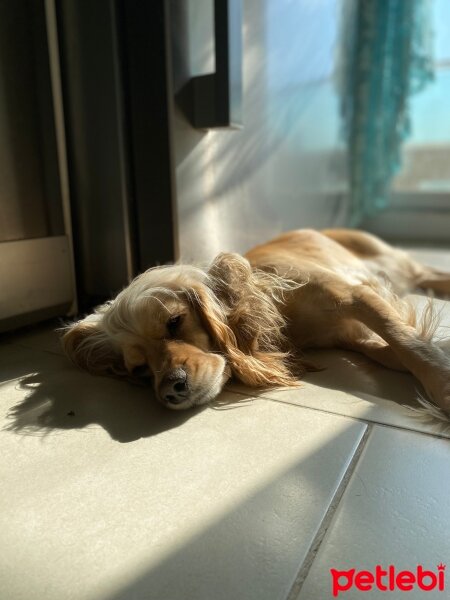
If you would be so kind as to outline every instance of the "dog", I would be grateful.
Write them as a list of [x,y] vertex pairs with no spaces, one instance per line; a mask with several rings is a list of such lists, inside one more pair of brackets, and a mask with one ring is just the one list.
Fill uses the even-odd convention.
[[75,364],[93,373],[129,377],[152,376],[156,398],[169,408],[179,410],[205,404],[217,397],[228,380],[232,377],[251,387],[295,387],[306,371],[316,368],[302,356],[302,351],[313,348],[338,348],[359,352],[390,369],[410,372],[419,380],[430,399],[442,414],[450,415],[450,357],[432,340],[436,324],[431,310],[419,321],[412,306],[400,296],[418,288],[445,295],[450,294],[450,274],[418,263],[402,250],[393,248],[375,236],[358,230],[340,229],[313,230],[303,229],[286,233],[252,249],[244,256],[232,253],[220,253],[208,268],[179,264],[152,268],[138,276],[112,300],[100,306],[90,315],[66,327],[62,340],[65,351]]

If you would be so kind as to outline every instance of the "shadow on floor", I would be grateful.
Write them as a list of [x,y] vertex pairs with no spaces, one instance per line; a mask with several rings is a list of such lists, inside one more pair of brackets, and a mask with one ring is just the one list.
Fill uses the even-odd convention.
[[18,389],[25,393],[25,397],[9,410],[7,430],[29,435],[48,435],[58,430],[81,429],[94,425],[99,425],[108,432],[112,439],[124,443],[155,435],[181,425],[201,410],[177,412],[170,411],[157,403],[151,387],[134,385],[128,382],[104,377],[95,377],[76,369],[63,357],[47,355],[44,360],[39,361],[37,372],[24,376],[18,383]]
[[385,368],[359,353],[341,350],[322,350],[310,353],[310,358],[319,364],[325,367],[322,371],[308,374],[306,380],[312,384],[330,389],[343,391],[374,403],[390,401],[399,405],[418,407],[417,398],[419,390],[423,394],[420,383],[411,374]]

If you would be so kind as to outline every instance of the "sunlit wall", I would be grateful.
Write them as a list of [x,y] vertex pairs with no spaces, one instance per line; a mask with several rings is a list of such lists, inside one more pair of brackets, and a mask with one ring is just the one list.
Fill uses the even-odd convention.
[[[220,250],[242,251],[284,230],[307,226],[322,227],[346,223],[346,187],[339,136],[339,108],[333,80],[333,67],[339,24],[339,2],[335,0],[243,0],[243,34],[244,128],[239,131],[195,131],[178,105],[175,110],[175,142],[176,176],[182,259],[210,259]],[[181,91],[191,76],[209,72],[213,69],[212,0],[172,0],[172,46],[175,95]]]

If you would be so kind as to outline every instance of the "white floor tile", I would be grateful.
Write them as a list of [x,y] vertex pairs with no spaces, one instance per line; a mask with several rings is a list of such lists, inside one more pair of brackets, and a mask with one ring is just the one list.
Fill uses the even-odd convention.
[[450,272],[450,249],[444,249],[428,248],[422,247],[424,248],[411,248],[407,250],[414,258],[425,265],[429,265],[444,271]]
[[[352,569],[373,571],[377,564],[384,566],[394,565],[396,569],[415,571],[418,565],[435,572],[441,562],[448,565],[450,550],[449,526],[450,522],[450,446],[449,441],[384,427],[375,426],[369,437],[365,447],[299,595],[297,600],[324,599],[333,598],[332,593],[330,569],[345,570]],[[359,600],[363,598],[382,598],[440,599],[449,597],[450,584],[447,574],[446,592],[413,590],[406,593],[398,590],[390,593],[375,590],[362,592],[354,588],[339,595],[342,600]]]
[[366,427],[349,419],[256,399],[235,407],[175,413],[155,404],[150,390],[115,380],[90,376],[75,369],[62,356],[7,344],[1,347],[0,413],[3,421],[0,502],[0,579],[3,598],[10,600],[60,600],[141,599],[170,600],[273,599],[285,597]]
[[60,335],[57,330],[62,326],[58,319],[54,319],[44,323],[24,328],[15,332],[9,332],[1,335],[1,341],[32,349],[44,351],[63,355],[62,346],[60,342]]

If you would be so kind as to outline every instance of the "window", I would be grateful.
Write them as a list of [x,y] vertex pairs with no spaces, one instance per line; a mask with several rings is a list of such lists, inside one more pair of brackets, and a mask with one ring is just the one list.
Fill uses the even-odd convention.
[[397,192],[412,192],[434,194],[449,194],[446,201],[450,211],[450,2],[446,0],[433,0],[432,7],[433,44],[435,67],[435,81],[411,99],[410,108],[412,123],[411,135],[405,144],[403,153],[404,157],[402,169],[394,181],[393,190]]

